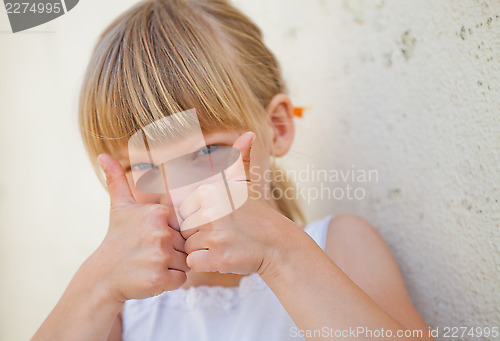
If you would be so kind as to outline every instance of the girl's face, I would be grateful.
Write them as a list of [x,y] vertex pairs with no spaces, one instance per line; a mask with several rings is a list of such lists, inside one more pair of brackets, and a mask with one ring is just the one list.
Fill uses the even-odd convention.
[[[284,94],[277,94],[270,102],[267,109],[269,117],[269,125],[263,131],[270,136],[257,136],[251,149],[250,160],[250,179],[249,196],[258,196],[265,199],[272,207],[278,208],[271,195],[271,181],[270,160],[271,154],[277,157],[283,156],[289,149],[294,139],[293,108],[288,96]],[[138,203],[163,204],[178,209],[184,200],[202,183],[207,181],[198,181],[176,188],[168,188],[169,180],[166,181],[167,185],[157,186],[163,188],[156,193],[148,193],[139,189],[144,187],[137,188],[132,171],[145,165],[130,164],[127,148],[123,148],[116,156],[126,173],[131,192]],[[216,151],[221,146],[231,147],[239,136],[245,132],[237,130],[228,131],[227,130],[207,134],[203,134],[206,146],[201,147],[194,155],[205,155],[213,150]],[[183,154],[193,153],[193,146],[188,140],[177,144],[162,146],[162,153],[176,157]],[[189,169],[180,167],[174,171],[189,173]],[[265,140],[270,141],[271,145],[266,146]],[[168,189],[168,194],[159,192],[167,192],[164,187]],[[164,158],[170,160],[173,158]]]

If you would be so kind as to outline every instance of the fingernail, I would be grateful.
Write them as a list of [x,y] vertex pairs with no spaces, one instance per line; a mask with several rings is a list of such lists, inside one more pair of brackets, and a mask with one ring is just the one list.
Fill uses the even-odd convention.
[[102,153],[98,155],[97,158],[98,161],[102,168],[105,170],[105,168],[102,162],[102,157],[104,154]]
[[251,140],[251,144],[253,144],[256,138],[256,134],[255,133],[250,131],[251,132],[248,132],[253,134],[253,136]]

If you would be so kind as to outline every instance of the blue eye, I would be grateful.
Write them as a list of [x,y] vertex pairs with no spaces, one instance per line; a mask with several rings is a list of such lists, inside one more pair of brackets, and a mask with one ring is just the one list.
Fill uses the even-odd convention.
[[157,167],[157,166],[151,163],[139,163],[131,166],[131,170],[142,171],[146,171]]
[[195,155],[195,158],[202,156],[204,156],[212,153],[220,147],[216,145],[209,145],[204,147],[203,147],[198,150]]

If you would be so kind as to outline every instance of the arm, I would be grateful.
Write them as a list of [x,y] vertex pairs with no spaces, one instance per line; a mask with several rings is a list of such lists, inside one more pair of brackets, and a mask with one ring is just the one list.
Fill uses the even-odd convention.
[[325,250],[327,254],[348,277],[354,282],[382,308],[403,325],[409,329],[419,329],[428,334],[428,327],[413,305],[406,290],[405,284],[395,260],[392,255],[390,250],[375,228],[362,218],[352,215],[338,215],[330,221],[327,242]]
[[[394,336],[399,330],[412,329],[422,329],[422,337],[398,338],[393,336],[385,339],[390,340],[433,340],[427,336],[427,327],[413,307],[407,296],[399,271],[387,247],[369,224],[358,218],[344,216],[333,219],[330,224],[327,245],[327,254],[301,229],[294,225],[282,231],[276,241],[280,251],[275,253],[275,258],[258,273],[276,295],[300,330],[322,330],[326,328],[336,330],[346,330],[362,327],[373,330],[391,330]],[[353,334],[346,334],[345,339],[357,339]],[[328,333],[329,338],[319,337],[317,339],[338,339]],[[373,340],[384,340],[384,337],[374,337]],[[365,339],[365,334],[359,334],[359,339]],[[307,340],[317,340],[313,337]]]

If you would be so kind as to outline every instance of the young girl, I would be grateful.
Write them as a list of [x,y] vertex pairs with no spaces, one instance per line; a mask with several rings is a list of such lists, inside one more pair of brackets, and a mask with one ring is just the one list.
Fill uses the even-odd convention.
[[[371,225],[359,217],[349,215],[329,216],[301,228],[302,213],[291,195],[293,188],[274,165],[274,158],[286,154],[294,138],[293,109],[274,56],[263,43],[260,30],[244,15],[224,0],[155,0],[141,2],[117,18],[101,35],[88,68],[81,95],[80,122],[84,142],[98,175],[104,170],[111,203],[108,231],[102,243],[78,270],[58,303],[34,336],[34,340],[208,340],[370,339],[428,340],[427,326],[410,301],[397,265],[385,243]],[[218,212],[218,201],[228,194],[210,182],[200,186],[175,204],[167,193],[146,193],[138,189],[131,174],[137,168],[155,166],[150,164],[130,164],[127,143],[132,134],[152,123],[188,109],[196,110],[207,147],[200,148],[199,155],[207,155],[220,146],[232,146],[239,150],[246,178],[230,183],[248,186],[249,197],[243,205],[230,214]],[[288,193],[278,197],[272,193]]]

